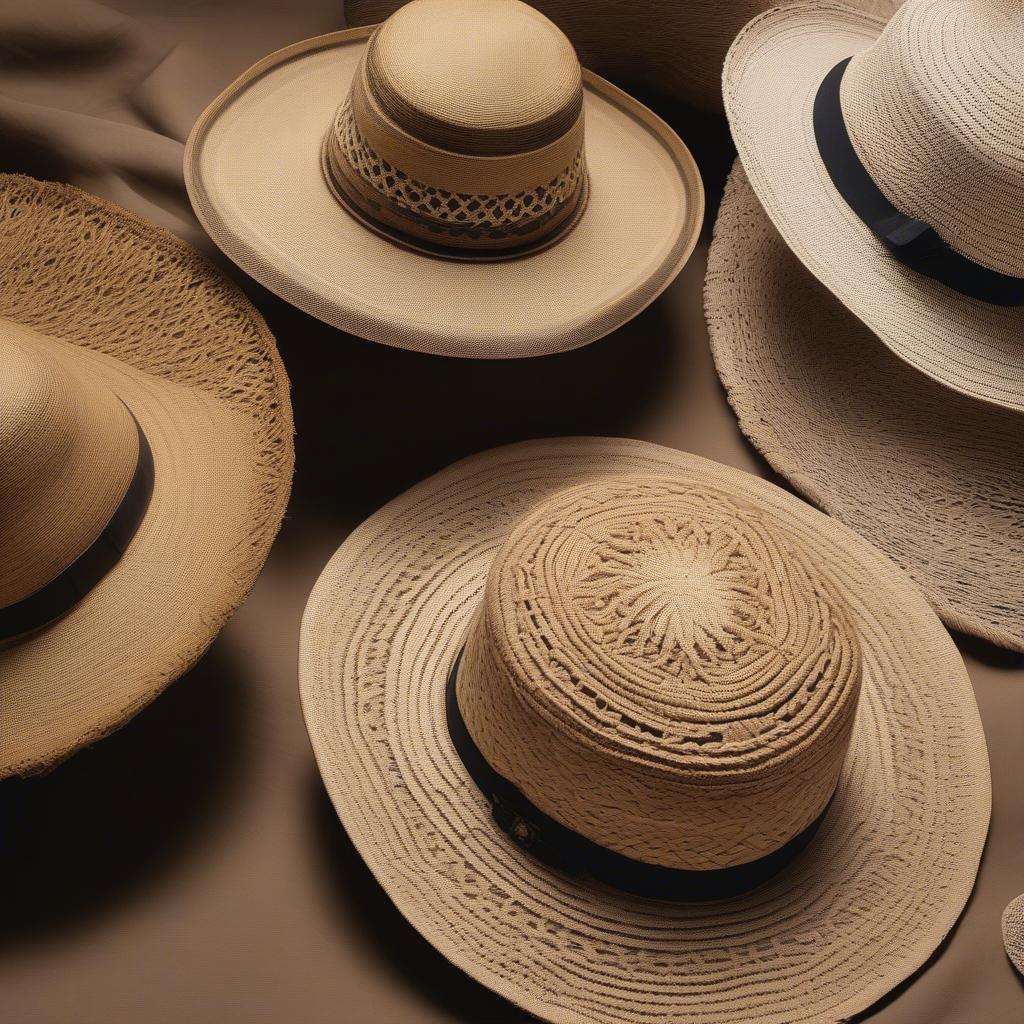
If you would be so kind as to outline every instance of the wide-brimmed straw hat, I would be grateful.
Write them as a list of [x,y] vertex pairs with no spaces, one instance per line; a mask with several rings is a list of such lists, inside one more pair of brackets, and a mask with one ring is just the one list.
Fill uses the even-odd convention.
[[704,305],[715,363],[744,433],[774,467],[803,495],[874,543],[910,574],[949,626],[1017,650],[1024,650],[1024,596],[1020,576],[1024,555],[1024,476],[1020,415],[949,391],[896,357],[798,262],[761,207],[738,163],[725,190],[709,255]]
[[42,769],[120,726],[195,662],[248,591],[265,560],[289,494],[293,456],[287,379],[271,333],[241,292],[190,247],[129,212],[73,188],[5,174],[0,180],[0,629],[0,777]]
[[343,543],[314,588],[302,622],[299,681],[306,721],[326,787],[348,833],[379,881],[411,923],[458,967],[533,1014],[552,1021],[836,1022],[864,1009],[922,965],[954,924],[972,888],[989,820],[990,786],[985,743],[969,680],[951,639],[914,585],[891,561],[843,525],[766,481],[700,458],[639,441],[577,438],[527,442],[466,459],[406,492],[364,523]]
[[1024,12],[1018,0],[908,0],[887,24],[837,3],[817,0],[775,9],[749,23],[730,49],[723,76],[725,104],[740,158],[763,207],[798,258],[898,356],[947,387],[989,403],[1024,411],[1024,135],[1019,128],[1024,120]]
[[247,272],[282,297],[331,324],[377,342],[449,355],[488,358],[540,355],[581,346],[613,330],[640,312],[674,279],[693,249],[703,218],[703,191],[698,171],[686,147],[666,124],[639,103],[580,66],[570,43],[550,21],[518,0],[414,0],[374,31],[362,28],[320,36],[280,50],[255,65],[219,96],[197,121],[186,148],[185,177],[195,212],[219,246]]

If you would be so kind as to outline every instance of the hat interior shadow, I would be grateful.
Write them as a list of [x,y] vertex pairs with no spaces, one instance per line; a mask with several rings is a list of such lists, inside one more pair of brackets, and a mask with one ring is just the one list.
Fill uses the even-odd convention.
[[366,939],[377,958],[388,966],[396,983],[411,986],[440,1010],[446,1011],[456,1020],[485,1021],[489,1024],[525,1024],[536,1019],[479,983],[450,962],[423,937],[401,914],[364,862],[341,824],[326,792],[316,768],[311,773],[309,790],[310,820],[315,846],[322,857],[333,905],[338,915],[355,920],[360,936]]
[[81,751],[45,774],[0,781],[0,903],[0,948],[37,941],[110,911],[186,858],[220,819],[241,774],[239,761],[246,724],[243,680],[215,645],[196,666],[114,734]]

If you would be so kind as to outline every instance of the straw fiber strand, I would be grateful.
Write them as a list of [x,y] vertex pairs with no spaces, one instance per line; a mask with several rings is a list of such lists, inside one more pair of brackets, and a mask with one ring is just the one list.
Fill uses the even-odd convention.
[[727,186],[709,255],[705,307],[715,364],[745,435],[796,489],[885,552],[915,580],[948,626],[1016,650],[1024,650],[1024,613],[1019,574],[1024,555],[1024,468],[1020,459],[1020,416],[949,391],[895,357],[805,270],[772,225],[737,162]]
[[[796,256],[900,358],[953,391],[1018,412],[1024,411],[1024,308],[996,306],[957,292],[901,264],[840,197],[816,149],[811,110],[820,81],[839,61],[856,54],[843,84],[842,109],[851,111],[850,138],[881,177],[877,184],[894,202],[919,192],[911,211],[937,218],[934,227],[957,247],[995,267],[1020,267],[1019,225],[1024,194],[1024,150],[1014,111],[1019,109],[1021,89],[1018,34],[1024,30],[1024,13],[1014,24],[997,15],[994,0],[910,0],[888,24],[828,0],[778,7],[748,24],[730,49],[724,72],[724,96],[733,137],[749,181],[772,221]],[[977,88],[1001,96],[1009,90],[1016,96],[1011,105],[989,104],[1002,113],[1001,127],[988,136],[976,100]],[[929,138],[926,155],[911,160],[901,147]],[[972,213],[969,225],[951,214],[952,196]],[[975,86],[949,78],[970,63]],[[922,111],[906,98],[927,89]],[[864,54],[886,30],[877,56]],[[956,25],[956,47],[942,24]],[[902,176],[895,173],[891,160],[901,161]],[[1002,48],[998,59],[990,59],[992,47]]]
[[[583,438],[530,442],[472,457],[420,484],[371,517],[348,538],[317,582],[304,617],[299,656],[303,711],[326,786],[350,837],[398,907],[443,954],[474,977],[545,1021],[578,1022],[838,1022],[865,1008],[920,966],[952,927],[971,890],[988,824],[990,789],[985,744],[968,678],[952,642],[919,593],[894,565],[846,528],[762,480],[688,455],[641,442]],[[478,612],[491,562],[518,522],[542,501],[564,488],[605,479],[611,474],[672,476],[763,510],[790,543],[808,552],[822,585],[841,600],[861,650],[862,688],[851,744],[833,804],[812,844],[789,868],[749,895],[710,905],[686,905],[636,899],[550,871],[509,842],[493,823],[488,806],[462,766],[445,731],[445,680]]]
[[0,648],[0,776],[45,768],[121,725],[197,660],[254,583],[278,528],[289,493],[293,453],[287,379],[270,331],[239,290],[190,247],[127,211],[70,187],[3,175],[0,188],[0,316],[25,326],[41,361],[59,363],[82,396],[116,395],[135,414],[151,446],[155,467],[154,491],[146,514],[124,557],[74,609],[47,629]]

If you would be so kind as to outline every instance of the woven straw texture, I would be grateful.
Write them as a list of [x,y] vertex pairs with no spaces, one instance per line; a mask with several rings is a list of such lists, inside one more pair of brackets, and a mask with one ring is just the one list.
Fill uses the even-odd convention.
[[1024,650],[1024,605],[1019,570],[1024,560],[1024,468],[1020,456],[1020,416],[950,392],[896,358],[801,266],[772,225],[737,162],[721,205],[708,263],[705,308],[715,364],[744,434],[799,492],[879,547],[911,575],[948,625],[1016,650]]
[[[583,64],[624,88],[656,93],[715,112],[722,109],[721,72],[727,49],[739,31],[750,19],[779,4],[773,0],[646,0],[640,5],[633,0],[533,0],[532,5],[556,23],[572,41]],[[404,0],[345,0],[346,23],[353,26],[379,23],[401,7]],[[899,5],[899,0],[850,0],[848,6],[887,18]]]
[[[541,355],[582,346],[621,326],[654,300],[683,267],[696,242],[703,216],[703,187],[692,157],[671,129],[644,107],[596,76],[583,72],[583,102],[590,195],[578,223],[543,251],[499,262],[467,262],[419,253],[367,228],[340,203],[328,185],[321,167],[321,146],[347,96],[367,47],[368,29],[356,29],[309,39],[268,56],[230,86],[198,119],[186,148],[185,177],[194,210],[216,243],[249,274],[287,300],[332,325],[377,342],[452,356],[498,358]],[[572,152],[558,167],[571,167]]]
[[[781,234],[802,262],[898,356],[947,387],[986,402],[1024,411],[1024,309],[987,304],[960,294],[899,264],[845,203],[832,184],[815,146],[810,112],[820,80],[838,61],[876,45],[885,24],[833,2],[814,2],[777,9],[750,23],[737,39],[725,64],[724,85],[726,106],[737,149],[753,188]],[[843,109],[851,109],[850,128],[864,131],[853,143],[884,178],[877,183],[896,202],[920,194],[912,211],[936,216],[935,230],[952,236],[963,251],[975,255],[984,246],[990,266],[1020,266],[1019,226],[1024,200],[1024,148],[1018,128],[1022,79],[1018,57],[1024,36],[1024,14],[1014,2],[1015,21],[1005,17],[1011,5],[990,0],[911,0],[891,19],[877,54],[856,58],[843,85]],[[995,138],[987,135],[986,122],[1001,105],[990,98],[1012,93],[1015,98]],[[952,195],[961,210],[971,210],[971,229],[951,213]],[[911,139],[922,145],[913,161],[901,148]]]
[[[950,638],[918,591],[893,564],[850,530],[765,481],[687,454],[636,441],[577,438],[522,443],[464,460],[400,496],[357,529],[332,559],[314,589],[304,617],[300,648],[300,684],[306,721],[325,783],[348,833],[400,910],[443,954],[484,984],[543,1019],[562,1022],[748,1022],[840,1021],[867,1007],[925,962],[958,917],[973,885],[990,812],[990,785],[984,739],[968,677]],[[755,892],[716,904],[682,905],[636,899],[550,871],[506,840],[451,746],[444,719],[445,680],[479,613],[490,566],[516,527],[543,500],[566,488],[620,474],[668,477],[716,500],[756,509],[778,543],[807,553],[801,564],[843,609],[861,655],[862,684],[851,744],[833,804],[811,846],[787,869]],[[687,609],[671,586],[630,558],[647,598],[620,579],[622,619],[635,615],[649,643],[662,628],[676,650],[698,656],[701,644],[686,634]],[[657,722],[685,703],[677,691],[661,692],[635,683],[631,694],[615,689],[627,714],[616,716],[579,690],[574,713],[592,718],[584,748],[608,750],[661,699]],[[617,531],[602,527],[595,539],[570,531],[561,554],[570,559],[599,554]],[[638,532],[661,549],[664,526],[646,517]],[[602,786],[588,780],[590,801],[602,801]],[[596,630],[601,618],[597,594],[589,601]],[[699,622],[711,621],[713,603],[700,612]]]
[[1024,894],[1017,897],[1008,904],[1002,916],[1002,931],[1005,948],[1008,956],[1018,971],[1024,973]]
[[[235,286],[184,243],[126,211],[73,188],[4,175],[0,181],[0,316],[27,328],[48,378],[62,378],[81,404],[98,410],[113,392],[133,411],[149,440],[155,464],[155,488],[147,514],[125,556],[73,610],[49,628],[0,649],[0,776],[33,771],[50,765],[117,728],[196,661],[253,584],[279,526],[289,492],[293,459],[291,411],[285,372],[267,325]],[[70,487],[62,504],[46,502],[39,517],[74,520],[76,512]],[[62,392],[49,383],[51,397]]]

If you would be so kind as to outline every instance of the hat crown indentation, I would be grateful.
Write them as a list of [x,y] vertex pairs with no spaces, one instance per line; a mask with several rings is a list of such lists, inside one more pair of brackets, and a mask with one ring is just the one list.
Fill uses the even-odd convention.
[[1024,9],[1017,0],[912,0],[896,12],[875,44],[854,57],[844,76],[841,95],[844,119],[855,149],[879,188],[898,210],[931,226],[948,245],[966,257],[994,271],[1017,277],[1024,275],[1024,155],[1024,67],[1019,58],[1024,49]]
[[109,389],[72,373],[58,354],[61,344],[11,321],[0,320],[0,358],[5,369],[0,386],[0,557],[0,609],[18,602],[49,582],[72,563],[102,531],[121,500],[135,471],[138,455],[138,434],[130,413]]
[[743,863],[779,847],[816,818],[832,793],[845,755],[860,685],[860,656],[855,636],[824,578],[796,544],[755,508],[693,481],[628,476],[579,486],[546,501],[513,532],[495,563],[460,669],[458,696],[468,727],[487,759],[546,813],[597,842],[656,863],[697,868]]

